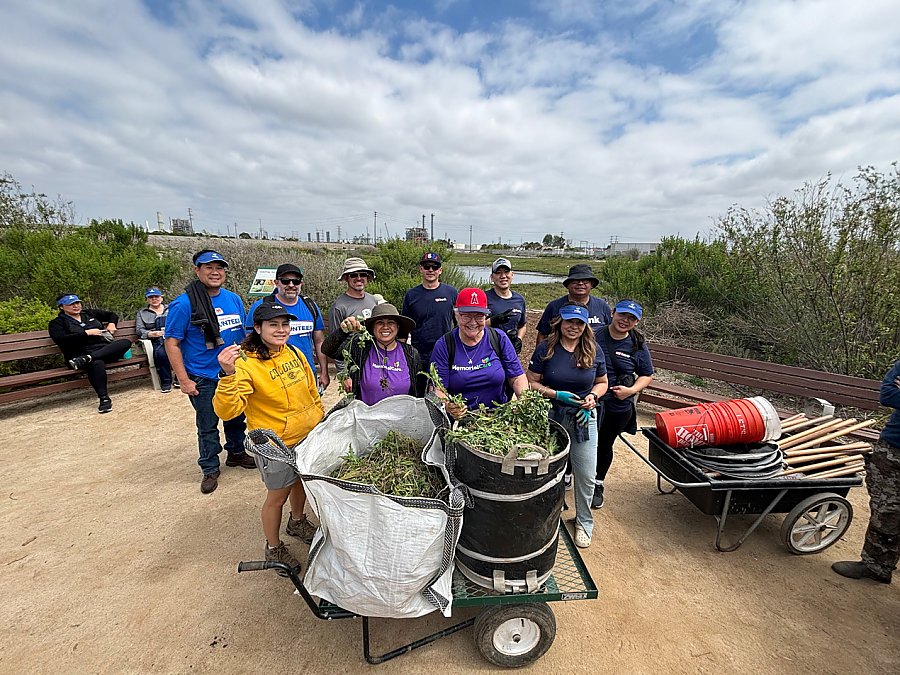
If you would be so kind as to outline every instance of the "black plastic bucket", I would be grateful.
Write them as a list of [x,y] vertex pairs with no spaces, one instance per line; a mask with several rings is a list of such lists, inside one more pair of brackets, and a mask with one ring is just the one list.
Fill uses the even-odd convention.
[[499,592],[534,592],[547,579],[554,565],[557,551],[559,520],[565,495],[564,473],[569,453],[569,435],[562,426],[551,420],[551,427],[557,438],[558,452],[550,457],[543,449],[531,446],[535,451],[532,458],[516,459],[515,455],[520,446],[514,446],[507,457],[493,455],[473,448],[462,442],[448,443],[446,453],[447,467],[453,477],[467,488],[473,505],[464,512],[462,529],[456,552],[457,568],[473,582]]

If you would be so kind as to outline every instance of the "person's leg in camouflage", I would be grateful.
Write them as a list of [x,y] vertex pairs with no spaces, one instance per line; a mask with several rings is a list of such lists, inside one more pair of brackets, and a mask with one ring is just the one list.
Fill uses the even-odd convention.
[[900,558],[900,449],[883,443],[877,443],[870,454],[866,456],[866,482],[870,497],[870,517],[860,562],[845,561],[834,563],[832,569],[843,576],[856,579],[870,578],[883,583],[890,583],[893,572]]

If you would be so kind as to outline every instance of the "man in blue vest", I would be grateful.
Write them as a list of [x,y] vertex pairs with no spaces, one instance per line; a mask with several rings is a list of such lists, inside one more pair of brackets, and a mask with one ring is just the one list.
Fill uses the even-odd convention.
[[[206,249],[194,255],[193,264],[197,279],[189,284],[183,293],[170,302],[165,329],[165,347],[172,370],[180,385],[181,392],[187,395],[195,411],[199,450],[198,462],[203,474],[200,489],[203,494],[209,494],[217,488],[220,471],[219,455],[222,449],[218,427],[219,419],[213,409],[212,400],[217,387],[220,368],[217,357],[224,347],[241,342],[244,337],[245,309],[240,296],[224,288],[228,263],[218,252]],[[246,426],[244,414],[223,422],[227,455],[226,466],[255,469],[255,462],[243,449]]]

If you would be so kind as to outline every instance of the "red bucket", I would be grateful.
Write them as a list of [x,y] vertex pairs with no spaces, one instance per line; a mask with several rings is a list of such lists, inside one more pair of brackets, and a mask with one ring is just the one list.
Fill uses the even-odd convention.
[[657,432],[661,439],[671,447],[680,448],[713,445],[719,446],[758,442],[764,439],[767,433],[765,421],[757,406],[747,399],[735,399],[657,413],[655,417]]

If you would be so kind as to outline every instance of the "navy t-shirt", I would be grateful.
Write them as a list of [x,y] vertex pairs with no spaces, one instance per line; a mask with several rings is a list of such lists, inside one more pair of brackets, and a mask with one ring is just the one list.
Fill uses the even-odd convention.
[[[630,335],[620,340],[616,340],[610,337],[608,342],[604,337],[601,331],[608,331],[608,326],[602,326],[595,335],[598,347],[603,349],[610,388],[619,384],[617,374],[613,364],[613,358],[619,369],[624,373],[628,374],[633,373],[636,377],[653,375],[654,371],[651,357],[646,341],[633,355],[634,343]],[[623,412],[629,410],[632,405],[631,399],[619,400],[611,390],[604,395],[603,399],[606,409],[616,412]],[[612,348],[613,354],[608,353],[610,344]]]
[[512,295],[509,299],[500,297],[493,288],[486,292],[488,306],[491,311],[491,316],[495,316],[504,312],[510,310],[509,318],[501,324],[497,325],[491,324],[494,327],[504,332],[514,331],[526,324],[526,309],[524,297],[520,294],[512,291]]
[[[597,328],[602,325],[610,324],[612,314],[610,306],[604,299],[590,295],[586,306],[589,316],[588,320],[590,328],[596,332]],[[538,333],[547,336],[551,331],[550,321],[559,315],[559,310],[564,306],[572,303],[566,295],[550,302],[545,309],[537,326]]]
[[[584,399],[594,385],[595,379],[607,374],[604,353],[598,348],[591,368],[578,368],[575,363],[575,354],[566,350],[560,344],[556,345],[553,355],[550,359],[544,360],[549,344],[545,341],[537,345],[528,366],[528,370],[541,375],[541,384],[556,390],[569,391]],[[559,404],[553,401],[554,408]]]
[[424,360],[428,357],[438,339],[453,328],[453,310],[458,294],[457,288],[441,283],[436,289],[427,289],[421,284],[407,291],[404,298],[401,314],[412,318],[416,323],[416,327],[411,334],[411,343],[420,353]]

